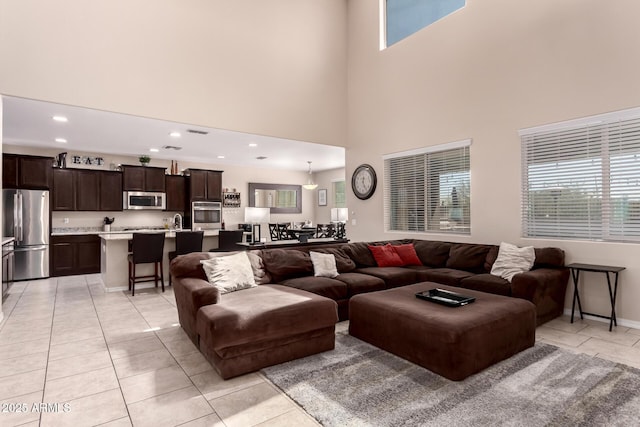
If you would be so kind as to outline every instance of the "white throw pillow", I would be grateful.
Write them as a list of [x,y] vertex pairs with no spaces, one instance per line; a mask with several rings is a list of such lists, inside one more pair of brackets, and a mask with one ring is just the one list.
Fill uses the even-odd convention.
[[535,251],[532,246],[520,248],[514,245],[508,243],[502,242],[499,248],[499,252],[497,258],[492,267],[491,274],[499,276],[511,282],[514,275],[528,271],[533,267],[535,260]]
[[221,294],[257,286],[255,282],[252,267],[246,252],[240,252],[233,255],[222,256],[200,261],[203,266],[209,282],[219,290]]
[[319,277],[328,277],[333,278],[338,276],[335,257],[333,254],[327,254],[310,251],[310,257],[313,265],[314,271],[314,276]]

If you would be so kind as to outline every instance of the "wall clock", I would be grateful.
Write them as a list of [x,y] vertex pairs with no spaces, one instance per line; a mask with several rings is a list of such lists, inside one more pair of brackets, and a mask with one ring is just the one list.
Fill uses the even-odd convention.
[[374,168],[367,164],[362,164],[356,168],[352,176],[352,182],[351,180],[352,189],[356,197],[362,200],[369,199],[374,194],[377,183],[377,177]]

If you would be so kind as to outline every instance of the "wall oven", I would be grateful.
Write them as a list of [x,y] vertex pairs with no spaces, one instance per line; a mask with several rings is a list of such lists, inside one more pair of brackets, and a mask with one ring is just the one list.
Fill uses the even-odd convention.
[[159,192],[143,192],[125,191],[123,194],[123,209],[128,210],[162,210],[166,209],[166,198],[165,193]]
[[201,230],[212,229],[220,229],[222,221],[222,202],[215,202],[197,201],[192,203],[191,208],[191,228],[194,230],[203,229]]

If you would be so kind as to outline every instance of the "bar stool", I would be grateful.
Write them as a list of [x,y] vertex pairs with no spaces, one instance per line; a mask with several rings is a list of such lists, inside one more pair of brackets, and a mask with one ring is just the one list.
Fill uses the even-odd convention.
[[[162,285],[162,290],[164,293],[163,261],[162,263],[164,246],[165,233],[133,233],[132,249],[132,253],[128,255],[129,284],[129,288],[132,292],[133,297],[135,294],[135,284],[139,282],[151,281],[155,281],[155,286],[157,289],[159,279]],[[154,275],[136,276],[136,264],[154,263]],[[158,267],[161,268],[158,275]]]
[[[176,250],[168,252],[168,258],[170,262],[179,255],[182,255],[194,252],[201,252],[202,250],[204,231],[178,231],[176,234],[176,241],[175,239]],[[172,286],[172,278],[170,274],[169,286]]]
[[210,251],[234,251],[246,249],[243,247],[238,245],[238,243],[242,242],[244,230],[220,230],[218,237],[218,248],[212,249]]

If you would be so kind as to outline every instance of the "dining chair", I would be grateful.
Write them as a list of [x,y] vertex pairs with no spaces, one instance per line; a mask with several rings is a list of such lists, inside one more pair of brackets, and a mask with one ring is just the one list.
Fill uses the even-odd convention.
[[335,225],[331,223],[329,224],[317,224],[316,231],[316,237],[319,238],[327,238],[334,237],[335,235]]
[[290,240],[294,238],[290,235],[288,231],[290,226],[290,223],[278,223],[277,226],[277,231],[279,236],[279,240]]
[[[128,255],[129,288],[132,292],[133,297],[135,294],[135,284],[140,282],[155,281],[155,286],[157,289],[158,283],[159,279],[164,293],[163,256],[165,233],[133,233],[132,248],[132,253]],[[146,264],[149,263],[154,263],[154,274],[150,275],[136,276],[136,265],[141,264]]]
[[278,228],[278,224],[276,223],[268,223],[271,241],[275,241],[280,240],[280,234]]

